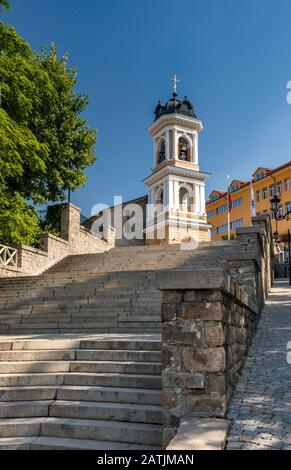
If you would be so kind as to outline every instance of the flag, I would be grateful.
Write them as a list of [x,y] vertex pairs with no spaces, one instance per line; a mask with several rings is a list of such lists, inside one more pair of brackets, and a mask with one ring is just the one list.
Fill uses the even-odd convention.
[[253,188],[252,181],[250,182],[251,192],[251,215],[252,217],[256,216],[256,212],[255,201]]
[[230,187],[230,178],[228,174],[227,176],[227,185],[228,191],[227,191],[228,209],[228,240],[230,240],[231,236],[230,232],[231,230],[230,215],[232,207],[232,197]]
[[228,180],[228,211],[231,212],[232,208],[232,197],[229,181],[229,177]]

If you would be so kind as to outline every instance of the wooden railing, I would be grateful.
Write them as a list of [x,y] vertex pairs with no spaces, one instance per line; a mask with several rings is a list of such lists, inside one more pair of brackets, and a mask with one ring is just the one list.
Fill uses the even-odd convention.
[[17,249],[13,248],[0,244],[0,265],[17,267],[18,263],[18,253]]

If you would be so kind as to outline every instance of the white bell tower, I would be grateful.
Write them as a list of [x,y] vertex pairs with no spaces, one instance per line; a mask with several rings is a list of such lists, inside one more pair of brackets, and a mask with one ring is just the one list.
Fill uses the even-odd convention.
[[153,163],[152,174],[143,181],[148,187],[148,205],[146,225],[146,240],[147,244],[156,243],[179,243],[183,241],[210,241],[210,229],[205,211],[205,182],[210,173],[201,172],[199,168],[198,142],[199,134],[203,127],[202,123],[197,117],[190,102],[186,96],[183,100],[178,100],[176,88],[178,80],[174,75],[174,89],[173,96],[164,106],[160,101],[155,111],[155,121],[150,125],[149,130],[153,140]]

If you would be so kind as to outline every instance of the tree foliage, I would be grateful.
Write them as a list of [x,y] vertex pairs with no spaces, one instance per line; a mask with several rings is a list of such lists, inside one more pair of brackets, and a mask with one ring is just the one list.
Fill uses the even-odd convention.
[[[10,229],[13,236],[9,238],[7,228],[0,227],[0,240],[12,243],[22,239],[26,244],[32,238],[25,220],[31,217],[32,222],[31,226],[37,235],[34,210],[27,210],[22,224],[18,217],[25,207],[29,207],[27,201],[42,205],[50,201],[61,201],[65,199],[67,189],[75,190],[87,181],[83,170],[94,162],[94,147],[97,133],[90,128],[81,115],[88,103],[88,98],[74,92],[77,70],[68,66],[67,56],[58,59],[56,48],[53,44],[47,54],[45,49],[39,54],[34,53],[27,42],[20,37],[14,29],[0,22],[0,174],[1,201],[6,203],[0,206],[0,224],[4,223],[4,213],[11,214],[8,204],[11,204],[11,211],[15,211],[15,227],[18,223],[18,232],[12,229],[12,216],[8,215]],[[0,6],[9,6],[5,0],[0,0]],[[22,202],[17,211],[17,205],[22,197]]]
[[3,189],[0,193],[0,241],[10,245],[17,245],[22,243],[32,245],[36,245],[41,231],[37,211],[30,205],[29,205],[21,195],[17,193],[13,194],[7,194]]
[[0,0],[0,12],[4,9],[2,8],[6,8],[8,10],[12,9],[11,8],[10,2],[7,0]]

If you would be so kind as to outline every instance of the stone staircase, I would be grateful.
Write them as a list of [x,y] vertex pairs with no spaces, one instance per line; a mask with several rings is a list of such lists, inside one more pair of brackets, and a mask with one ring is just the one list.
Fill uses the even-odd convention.
[[209,254],[209,246],[195,251],[183,251],[178,246],[162,248],[146,247],[130,247],[116,248],[102,254],[69,256],[40,276],[0,280],[0,334],[57,334],[91,332],[106,332],[119,331],[125,332],[142,331],[154,332],[160,329],[160,315],[161,295],[155,286],[155,271],[160,269],[204,267],[216,266],[223,261],[224,254],[220,245]]
[[108,252],[94,255],[70,256],[39,276],[0,280],[0,373],[0,449],[94,449],[111,450],[134,449],[160,449],[162,431],[160,325],[161,293],[155,288],[155,271],[181,267],[185,269],[216,267],[224,262],[224,246],[218,243],[213,245],[210,257],[208,244],[195,251],[181,250],[179,246],[169,247],[153,247],[135,246],[112,249]]
[[85,339],[56,337],[52,339],[0,339],[0,449],[130,449],[155,449],[161,447],[161,430],[162,432],[160,342],[158,337],[121,335],[96,335]]

